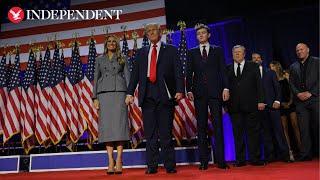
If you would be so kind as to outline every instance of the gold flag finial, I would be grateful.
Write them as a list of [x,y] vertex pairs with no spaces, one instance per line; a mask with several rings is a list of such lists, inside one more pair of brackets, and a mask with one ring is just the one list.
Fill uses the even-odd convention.
[[133,39],[136,40],[137,40],[137,39],[139,36],[137,32],[138,31],[133,31],[132,34],[131,34]]
[[168,35],[169,33],[169,35],[173,33],[173,31],[169,29],[164,29],[163,31],[163,35]]
[[181,21],[178,21],[177,25],[180,29],[180,31],[184,30],[186,27],[186,23],[185,22],[180,20]]
[[74,47],[75,45],[79,46],[82,44],[76,39],[78,38],[80,34],[77,32],[73,32],[72,36],[73,40],[69,43],[69,47]]
[[20,44],[19,46],[20,43],[19,42],[15,44],[15,47],[14,52],[17,54],[19,52]]

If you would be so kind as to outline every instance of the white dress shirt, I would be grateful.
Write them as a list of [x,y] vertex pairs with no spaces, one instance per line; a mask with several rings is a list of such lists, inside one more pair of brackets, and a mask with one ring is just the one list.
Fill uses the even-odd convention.
[[208,43],[200,44],[199,46],[200,52],[203,57],[203,47],[204,45],[207,53],[207,57],[208,56],[210,48],[210,44],[207,42]]
[[259,66],[261,78],[263,77],[263,67],[261,65]]
[[[151,43],[148,56],[148,67],[147,76],[149,79],[150,75],[150,71],[151,59],[153,47],[153,43],[152,45]],[[161,41],[158,41],[156,45],[158,46],[156,47],[157,53],[157,57],[156,62],[158,59],[158,57],[161,45]]]
[[[243,69],[245,64],[245,60],[243,60],[240,64],[240,73],[242,74]],[[234,68],[235,76],[237,76],[237,71],[238,63],[234,61]]]

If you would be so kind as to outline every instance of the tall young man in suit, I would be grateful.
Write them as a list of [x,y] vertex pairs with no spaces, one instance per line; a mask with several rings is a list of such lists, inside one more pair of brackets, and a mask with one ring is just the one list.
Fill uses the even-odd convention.
[[[317,156],[319,152],[319,58],[313,57],[309,55],[309,49],[307,45],[303,43],[299,43],[296,47],[296,52],[298,60],[290,66],[290,77],[289,79],[291,88],[294,95],[294,102],[296,106],[296,110],[298,117],[298,121],[300,128],[301,137],[301,141],[302,145],[300,154],[299,161],[311,160],[312,156],[312,149],[314,149],[314,152]],[[313,137],[313,147],[312,144],[311,137]]]
[[207,128],[208,120],[208,106],[213,117],[213,121],[215,144],[215,159],[217,162],[219,168],[225,169],[229,166],[225,163],[224,154],[224,144],[222,118],[222,102],[229,99],[228,81],[226,73],[226,67],[222,47],[210,45],[208,41],[211,35],[209,27],[203,24],[198,24],[195,29],[199,45],[188,52],[188,60],[186,84],[187,96],[189,100],[194,101],[197,123],[197,133],[200,162],[199,170],[206,170],[208,167],[208,155],[209,157],[208,146]]
[[175,101],[179,101],[182,97],[185,90],[183,78],[181,72],[181,67],[177,55],[177,49],[173,46],[160,41],[161,37],[160,26],[157,24],[148,24],[145,28],[147,36],[151,43],[151,45],[140,49],[137,53],[136,58],[127,93],[126,104],[133,103],[133,97],[137,84],[139,84],[138,93],[139,95],[138,100],[141,107],[143,116],[144,130],[146,141],[147,167],[146,174],[152,174],[157,173],[159,154],[158,138],[160,138],[160,147],[164,157],[163,161],[167,173],[176,173],[176,169],[174,145],[172,141],[173,115]]
[[229,82],[230,96],[230,100],[228,103],[228,110],[231,116],[232,122],[236,153],[236,162],[234,166],[238,167],[246,165],[244,135],[247,134],[247,143],[249,151],[249,160],[252,165],[265,165],[260,159],[259,137],[260,123],[257,117],[258,115],[258,110],[262,110],[265,108],[262,82],[261,79],[259,69],[257,64],[250,61],[245,61],[245,47],[240,45],[235,45],[232,50],[233,58],[234,62],[227,67],[227,71]]
[[274,71],[270,70],[263,66],[263,61],[260,54],[256,53],[252,53],[252,61],[259,65],[259,70],[262,81],[264,92],[264,101],[267,107],[263,111],[259,111],[259,118],[261,122],[261,137],[264,147],[264,158],[266,162],[269,162],[278,159],[280,159],[286,162],[290,161],[289,156],[289,149],[285,137],[283,129],[280,118],[280,109],[279,111],[280,106],[281,92],[280,85],[277,79],[276,73]]

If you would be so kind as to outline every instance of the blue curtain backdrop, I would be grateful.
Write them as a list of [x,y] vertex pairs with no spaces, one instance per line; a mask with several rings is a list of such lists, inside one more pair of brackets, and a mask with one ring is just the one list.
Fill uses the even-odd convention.
[[[295,50],[296,43],[304,42],[310,46],[310,54],[314,56],[319,56],[319,24],[318,7],[308,7],[304,8],[284,11],[272,14],[256,16],[256,17],[232,19],[208,25],[211,33],[210,44],[214,44],[220,46],[224,49],[224,54],[227,65],[228,64],[232,63],[232,47],[238,44],[246,46],[246,60],[251,60],[251,55],[253,52],[257,52],[261,54],[264,61],[264,65],[267,66],[272,60],[276,60],[280,61],[284,68],[288,68],[292,63],[296,61]],[[232,126],[229,115],[225,114],[223,118],[225,149],[225,160],[230,161],[235,160],[234,139],[233,140]],[[198,42],[196,38],[196,32],[192,27],[185,30],[187,45],[189,49],[198,45]],[[181,34],[179,30],[172,34],[172,44],[178,46]]]

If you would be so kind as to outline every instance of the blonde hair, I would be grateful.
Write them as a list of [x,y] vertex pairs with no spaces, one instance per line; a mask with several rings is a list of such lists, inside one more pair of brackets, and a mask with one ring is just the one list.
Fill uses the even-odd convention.
[[120,46],[120,40],[117,36],[113,35],[108,35],[107,34],[106,39],[104,46],[104,53],[106,56],[108,52],[107,43],[109,38],[112,37],[116,40],[116,48],[115,53],[117,60],[119,64],[124,64],[125,62],[125,58],[121,51]]

